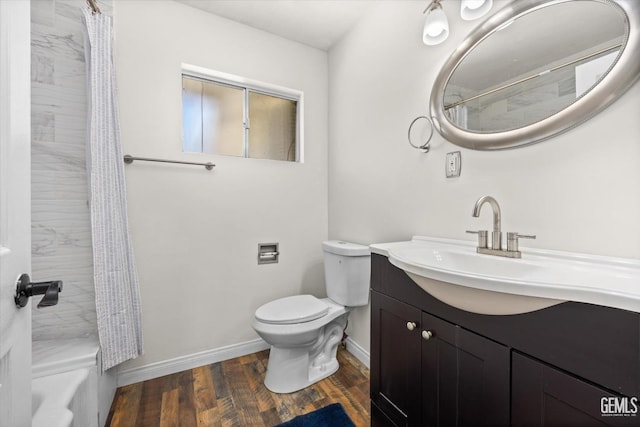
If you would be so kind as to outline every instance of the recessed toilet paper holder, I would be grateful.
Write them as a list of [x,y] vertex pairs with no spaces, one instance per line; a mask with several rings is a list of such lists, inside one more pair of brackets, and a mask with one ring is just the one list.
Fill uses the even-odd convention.
[[279,256],[278,243],[258,243],[258,264],[278,263]]

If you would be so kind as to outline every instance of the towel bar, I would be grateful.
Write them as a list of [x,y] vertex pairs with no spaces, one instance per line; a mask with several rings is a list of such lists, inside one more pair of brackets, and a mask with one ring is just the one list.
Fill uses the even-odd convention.
[[124,155],[123,159],[126,164],[130,164],[137,160],[141,161],[160,162],[165,163],[184,164],[191,165],[204,166],[208,170],[212,170],[215,164],[209,162],[205,163],[193,162],[181,161],[161,159],[148,158],[140,157],[136,157],[129,155]]

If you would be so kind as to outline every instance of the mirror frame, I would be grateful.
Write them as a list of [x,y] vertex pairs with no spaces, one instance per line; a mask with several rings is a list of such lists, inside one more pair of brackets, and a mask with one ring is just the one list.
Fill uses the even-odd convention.
[[449,57],[442,67],[433,85],[430,100],[430,115],[436,129],[446,140],[462,147],[478,150],[495,150],[525,146],[542,141],[567,131],[586,121],[610,105],[632,86],[640,75],[640,60],[636,57],[640,49],[640,0],[589,0],[616,7],[625,14],[629,25],[629,34],[620,54],[610,70],[599,82],[581,97],[564,109],[545,119],[516,129],[498,132],[473,132],[459,128],[450,122],[445,114],[444,105],[444,96],[445,88],[451,76],[458,66],[476,46],[506,24],[528,13],[558,4],[569,2],[574,0],[518,0],[505,6],[478,26]]

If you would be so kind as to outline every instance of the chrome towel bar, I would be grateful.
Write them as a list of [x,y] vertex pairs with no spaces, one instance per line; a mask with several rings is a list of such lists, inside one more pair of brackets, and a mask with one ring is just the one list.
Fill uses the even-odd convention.
[[143,161],[158,162],[165,163],[184,164],[191,165],[204,166],[208,170],[212,170],[214,167],[216,165],[210,162],[205,163],[193,162],[181,161],[161,159],[148,158],[140,157],[136,157],[129,155],[124,155],[123,159],[126,164],[131,164],[136,160]]

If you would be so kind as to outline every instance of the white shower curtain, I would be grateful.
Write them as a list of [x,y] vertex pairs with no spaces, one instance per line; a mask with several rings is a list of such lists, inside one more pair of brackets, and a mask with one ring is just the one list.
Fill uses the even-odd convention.
[[446,112],[451,122],[457,126],[464,129],[468,128],[468,111],[467,106],[461,104],[454,107],[449,108]]
[[85,55],[87,67],[88,93],[88,130],[87,161],[93,250],[95,294],[98,330],[102,354],[103,371],[142,354],[143,347],[141,321],[139,287],[134,264],[128,224],[123,159],[119,129],[114,65],[112,59],[112,18],[99,13],[93,14],[87,7],[83,12],[86,26],[85,41]]

